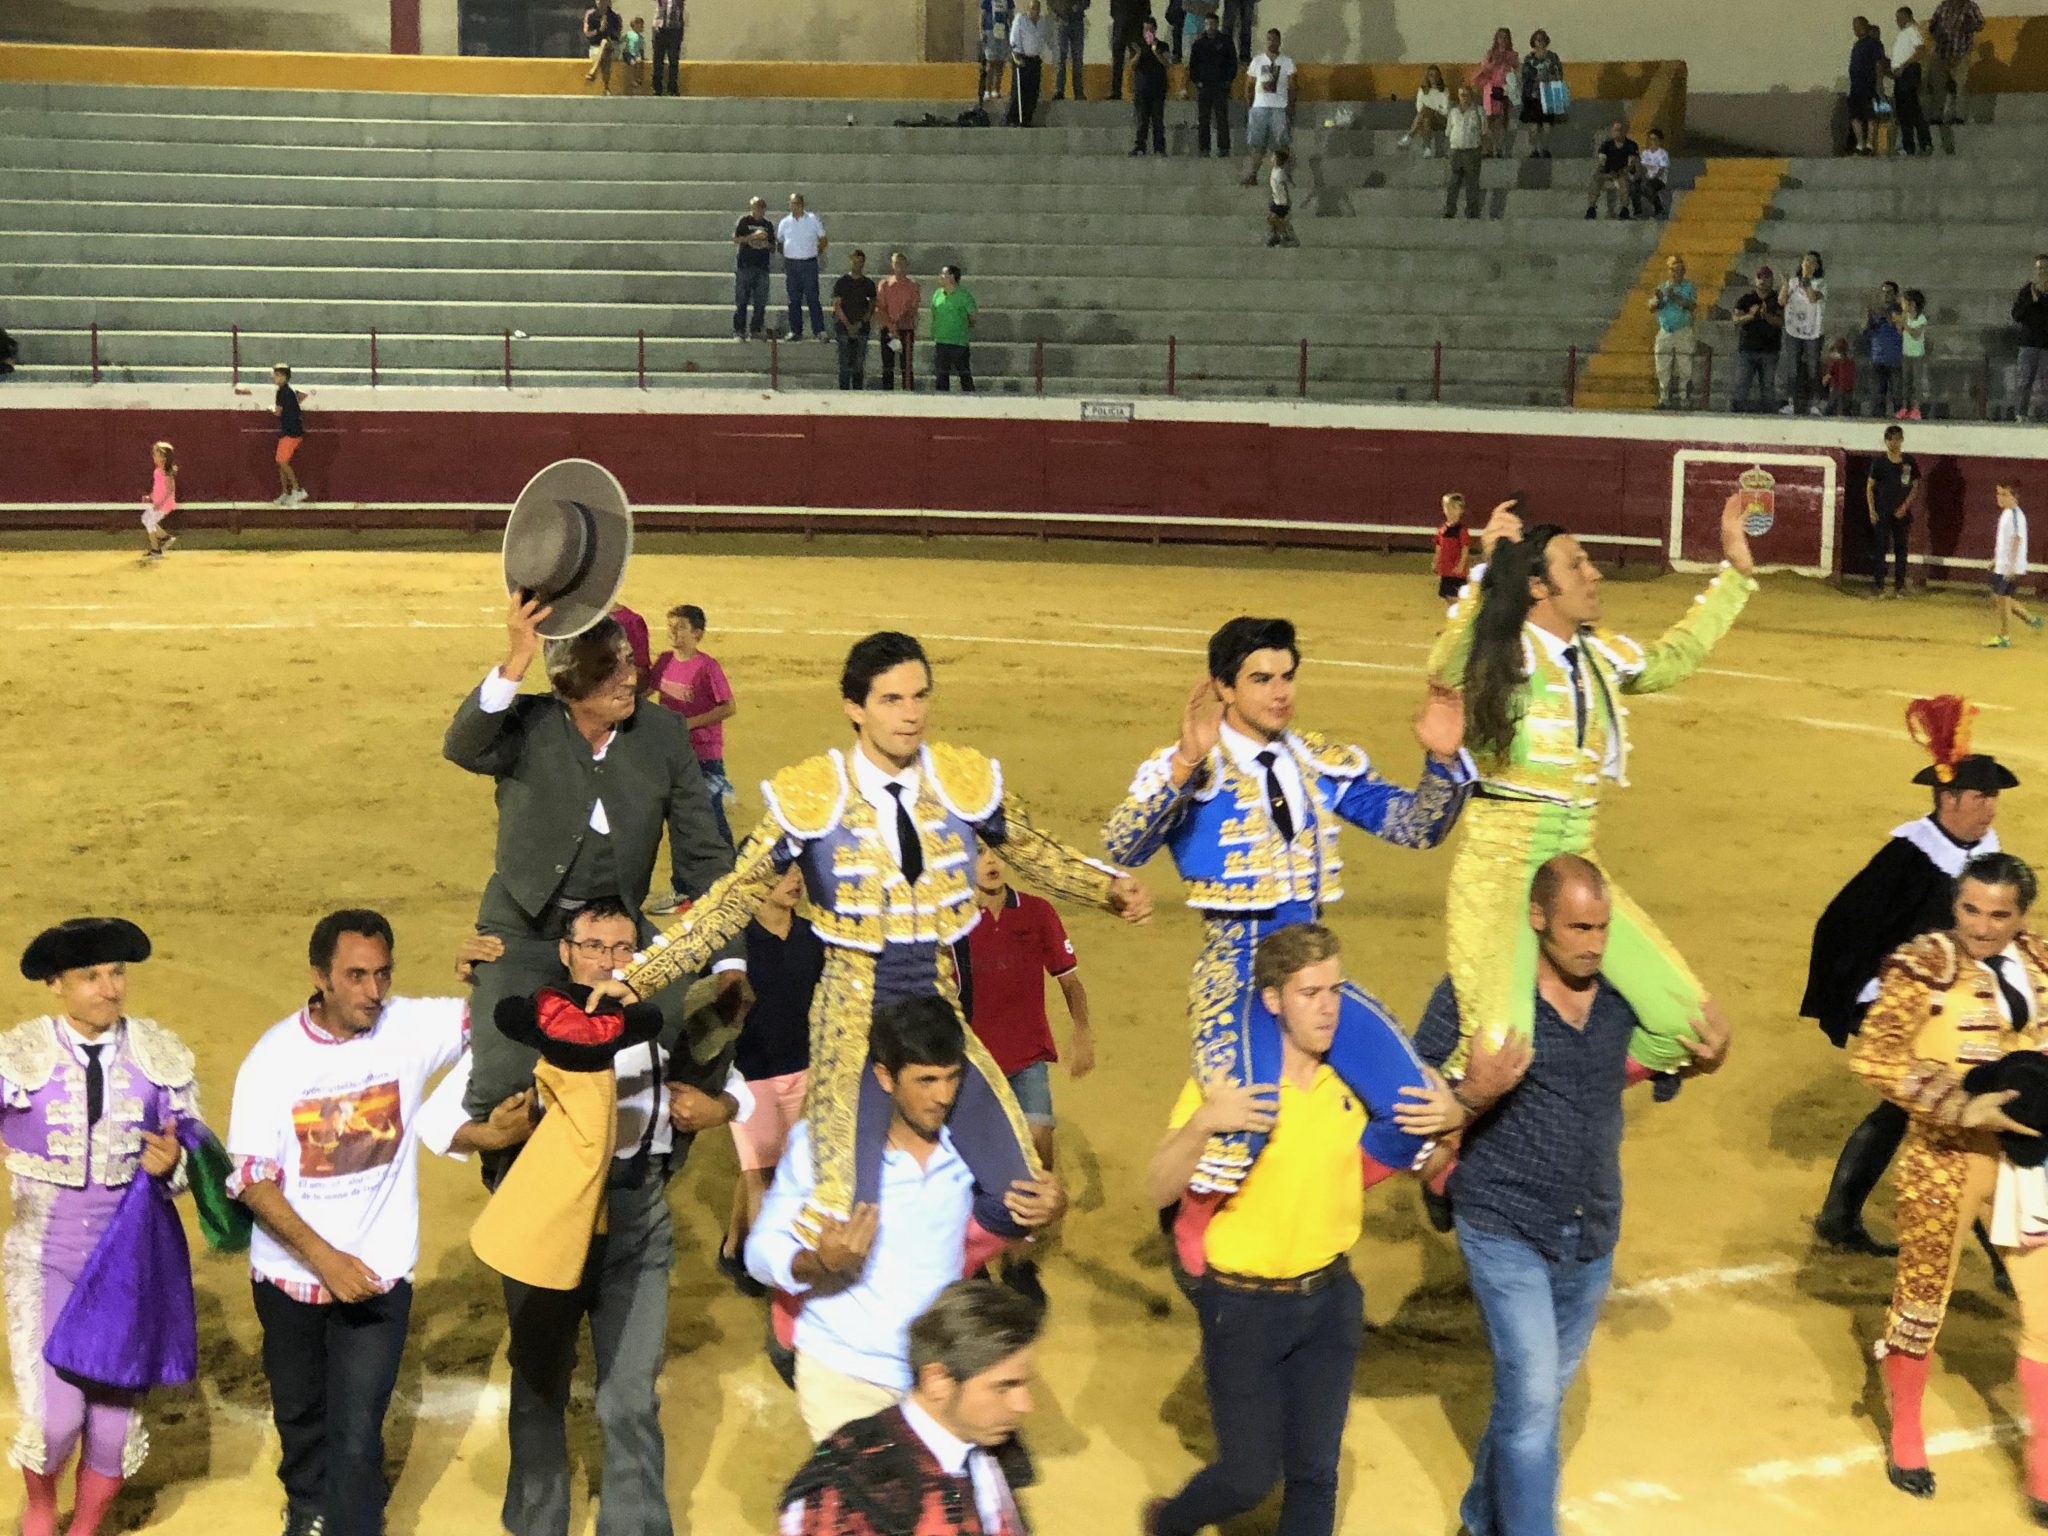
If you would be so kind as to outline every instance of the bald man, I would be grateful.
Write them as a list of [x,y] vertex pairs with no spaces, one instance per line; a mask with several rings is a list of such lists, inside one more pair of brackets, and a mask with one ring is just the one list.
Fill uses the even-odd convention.
[[[1493,1353],[1494,1402],[1460,1513],[1464,1525],[1479,1536],[1555,1536],[1561,1459],[1559,1432],[1562,1400],[1582,1360],[1610,1282],[1622,1202],[1619,1154],[1624,1089],[1654,1075],[1627,1056],[1635,1012],[1602,974],[1612,906],[1605,876],[1592,862],[1562,854],[1539,867],[1532,883],[1528,920],[1538,939],[1533,1045],[1511,1042],[1490,1056],[1475,1052],[1464,1077],[1454,1085],[1402,1090],[1411,1103],[1395,1115],[1402,1128],[1420,1136],[1463,1135],[1458,1164],[1450,1179],[1456,1233]],[[1454,987],[1446,977],[1426,1008],[1415,1045],[1425,1062],[1440,1068],[1459,1044],[1460,1023]],[[1692,1059],[1676,1076],[1718,1071],[1729,1048],[1727,1026],[1702,1018],[1683,1042]]]

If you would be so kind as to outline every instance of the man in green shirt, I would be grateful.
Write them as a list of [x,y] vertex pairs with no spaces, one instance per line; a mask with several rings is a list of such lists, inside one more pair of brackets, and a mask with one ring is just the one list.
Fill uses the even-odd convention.
[[971,370],[969,343],[978,307],[972,293],[961,285],[959,266],[947,265],[942,268],[939,286],[932,296],[932,331],[935,347],[938,391],[949,392],[951,376],[958,374],[964,393],[973,393],[975,388]]

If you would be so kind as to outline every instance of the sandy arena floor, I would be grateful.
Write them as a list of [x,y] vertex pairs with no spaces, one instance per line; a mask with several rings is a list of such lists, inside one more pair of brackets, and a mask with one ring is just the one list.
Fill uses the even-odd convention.
[[[2048,860],[2048,742],[2038,725],[2048,647],[2024,635],[2010,654],[1981,651],[1987,605],[1973,593],[1878,607],[1793,578],[1771,579],[1705,676],[1637,710],[1636,788],[1612,797],[1604,850],[1717,991],[1739,1029],[1732,1066],[1667,1106],[1632,1104],[1618,1282],[1570,1409],[1566,1527],[1588,1536],[2019,1530],[2012,1317],[1968,1258],[1927,1413],[1942,1495],[1915,1505],[1885,1485],[1863,1347],[1881,1313],[1889,1266],[1816,1255],[1806,1230],[1839,1137],[1867,1103],[1837,1054],[1795,1012],[1813,915],[1891,827],[1924,809],[1900,709],[1913,693],[1963,689],[1984,705],[1977,738],[2034,782],[2011,796],[2000,831],[2014,850]],[[0,743],[11,816],[0,858],[0,936],[17,946],[40,924],[81,911],[118,911],[144,922],[158,945],[131,998],[195,1045],[216,1126],[246,1045],[304,996],[303,938],[316,915],[344,903],[381,906],[398,926],[402,992],[439,993],[489,867],[490,787],[441,761],[444,720],[501,651],[495,548],[438,538],[387,548],[257,546],[201,534],[157,570],[101,539],[7,549],[0,617],[22,713]],[[1441,609],[1420,563],[1317,554],[1190,553],[1009,544],[810,544],[762,538],[655,542],[634,563],[625,596],[646,614],[698,601],[739,696],[728,760],[753,812],[763,774],[844,736],[833,684],[848,638],[885,625],[920,632],[937,660],[940,732],[1000,754],[1012,784],[1074,840],[1091,846],[1137,760],[1172,735],[1208,630],[1240,610],[1291,614],[1306,642],[1302,721],[1364,742],[1392,775],[1411,774],[1420,660]],[[1054,1303],[1033,1437],[1044,1474],[1031,1508],[1046,1533],[1133,1531],[1140,1498],[1173,1489],[1208,1449],[1193,1316],[1172,1289],[1138,1179],[1186,1066],[1182,991],[1196,931],[1166,866],[1149,871],[1165,912],[1143,932],[1088,913],[1070,917],[1098,1018],[1101,1069],[1058,1088],[1061,1157],[1077,1202],[1046,1278]],[[1486,1407],[1487,1356],[1453,1244],[1427,1230],[1412,1186],[1381,1188],[1356,1257],[1372,1322],[1345,1444],[1342,1531],[1447,1534]],[[710,1264],[734,1171],[730,1142],[708,1137],[672,1190],[680,1231],[666,1381],[671,1487],[680,1527],[704,1536],[771,1529],[776,1490],[807,1448],[792,1402],[760,1354],[760,1311],[731,1293]],[[464,1242],[480,1193],[469,1171],[428,1159],[416,1332],[389,1425],[393,1531],[494,1532],[505,1462],[499,1293]],[[152,1406],[155,1453],[120,1511],[129,1526],[213,1536],[271,1536],[281,1501],[245,1269],[200,1258],[203,1390]],[[1336,912],[1354,973],[1411,1020],[1442,968],[1441,893],[1450,855],[1398,852],[1352,837],[1352,896]],[[1690,601],[1690,578],[1612,582],[1609,615],[1651,636]],[[8,1019],[42,1011],[42,990],[8,978],[0,993]],[[0,1520],[12,1522],[20,1495],[0,1479]]]

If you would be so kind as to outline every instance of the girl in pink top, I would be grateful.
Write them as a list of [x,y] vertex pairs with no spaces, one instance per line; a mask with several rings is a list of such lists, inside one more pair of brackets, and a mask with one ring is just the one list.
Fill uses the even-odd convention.
[[177,510],[175,449],[171,443],[159,440],[151,448],[153,468],[151,488],[141,519],[148,542],[147,559],[160,559],[167,550],[178,542],[177,537],[164,531],[163,524]]
[[1485,114],[1488,156],[1499,157],[1507,153],[1507,130],[1511,79],[1516,81],[1515,91],[1519,89],[1520,58],[1508,27],[1496,29],[1492,45],[1470,79]]

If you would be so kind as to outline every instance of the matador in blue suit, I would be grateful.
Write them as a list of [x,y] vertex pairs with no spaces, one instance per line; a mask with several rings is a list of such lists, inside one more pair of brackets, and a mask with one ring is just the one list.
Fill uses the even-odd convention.
[[[1180,740],[1141,763],[1127,796],[1104,827],[1106,850],[1119,864],[1135,868],[1164,846],[1188,887],[1188,903],[1205,917],[1205,939],[1193,969],[1190,1002],[1195,1077],[1202,1082],[1277,1083],[1281,1052],[1279,1026],[1250,981],[1259,938],[1280,927],[1316,919],[1343,894],[1338,832],[1345,821],[1399,847],[1425,849],[1443,842],[1457,821],[1477,775],[1462,750],[1463,712],[1456,695],[1435,689],[1415,726],[1429,761],[1412,790],[1379,778],[1362,749],[1292,730],[1295,678],[1301,657],[1293,626],[1287,620],[1240,617],[1224,625],[1208,642],[1209,675],[1189,700]],[[1370,1116],[1360,1145],[1367,1156],[1393,1170],[1409,1169],[1425,1149],[1423,1139],[1399,1130],[1393,1116],[1401,1087],[1426,1085],[1426,1071],[1401,1027],[1379,1001],[1349,981],[1328,1063],[1363,1101]],[[1242,1132],[1213,1137],[1190,1185],[1196,1192],[1235,1191],[1264,1144],[1264,1136]]]

